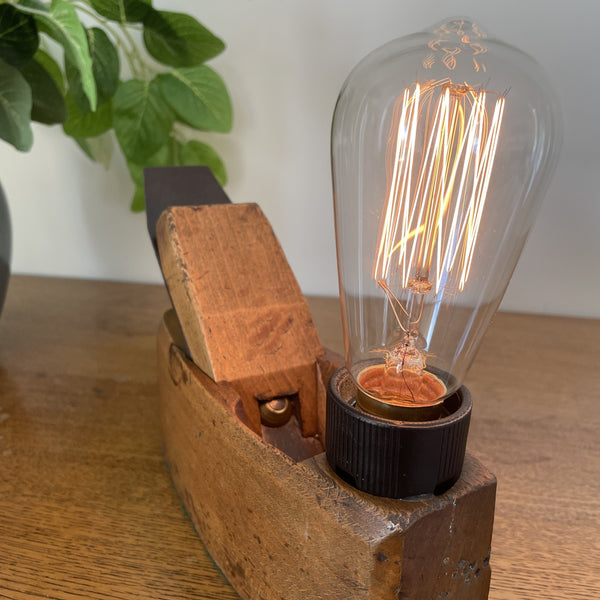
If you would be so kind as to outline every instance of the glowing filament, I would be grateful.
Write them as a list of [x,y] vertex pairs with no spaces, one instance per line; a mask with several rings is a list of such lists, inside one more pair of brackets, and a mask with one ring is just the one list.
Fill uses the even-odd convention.
[[388,186],[374,269],[374,277],[386,292],[398,284],[405,290],[411,281],[432,283],[429,287],[436,294],[443,288],[463,290],[468,279],[491,176],[501,125],[505,101],[503,97],[496,98],[492,117],[488,118],[486,92],[464,85],[457,85],[447,80],[415,85],[413,93],[406,89],[396,105],[388,155]]

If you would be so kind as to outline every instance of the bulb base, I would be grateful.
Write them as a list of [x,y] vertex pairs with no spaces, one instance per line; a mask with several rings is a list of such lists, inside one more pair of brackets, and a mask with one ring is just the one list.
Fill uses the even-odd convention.
[[[392,369],[388,372],[383,364],[375,364],[367,367],[360,372],[357,378],[356,405],[368,413],[388,419],[400,421],[427,421],[436,420],[449,414],[448,410],[444,404],[445,384],[433,373],[425,372],[421,375],[410,373],[397,373]],[[396,393],[390,394],[381,392],[391,388]]]
[[442,401],[447,416],[427,421],[402,421],[390,419],[368,413],[357,404],[357,386],[345,367],[335,373],[330,380],[327,394],[326,453],[329,464],[339,477],[359,490],[378,496],[401,498],[444,493],[458,480],[463,466],[472,405],[471,397],[467,388],[463,386]]

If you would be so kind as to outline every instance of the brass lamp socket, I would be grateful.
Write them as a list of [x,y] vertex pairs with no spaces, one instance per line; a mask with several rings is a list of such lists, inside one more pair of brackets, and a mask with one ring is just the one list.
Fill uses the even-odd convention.
[[403,421],[369,413],[357,403],[357,386],[345,367],[335,373],[330,380],[327,395],[326,428],[326,453],[329,464],[339,477],[356,488],[374,495],[395,498],[406,498],[428,494],[440,494],[449,489],[458,479],[462,470],[472,407],[471,395],[464,385],[443,400],[444,414],[432,420]]

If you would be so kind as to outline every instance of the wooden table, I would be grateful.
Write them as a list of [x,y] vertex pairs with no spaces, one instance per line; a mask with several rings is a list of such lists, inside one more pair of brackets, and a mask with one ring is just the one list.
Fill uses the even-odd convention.
[[[236,595],[205,552],[179,502],[162,459],[155,376],[155,331],[169,299],[161,286],[22,277],[12,277],[6,306],[0,321],[0,598],[21,599],[235,599]],[[473,394],[475,406],[469,448],[499,477],[492,563],[492,600],[588,600],[600,598],[600,321],[500,313],[487,335],[467,382]],[[337,301],[316,298],[309,303],[324,344],[340,351],[341,339]]]

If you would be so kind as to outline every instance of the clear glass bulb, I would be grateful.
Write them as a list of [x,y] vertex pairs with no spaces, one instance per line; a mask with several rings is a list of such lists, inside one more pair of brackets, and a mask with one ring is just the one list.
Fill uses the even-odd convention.
[[332,163],[338,261],[347,367],[358,385],[359,400],[371,405],[424,406],[438,403],[461,385],[488,325],[503,296],[556,163],[561,137],[555,97],[539,65],[519,50],[487,37],[477,25],[465,19],[452,19],[421,33],[392,41],[368,55],[352,70],[339,95],[332,126]]

